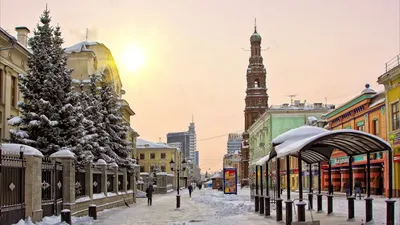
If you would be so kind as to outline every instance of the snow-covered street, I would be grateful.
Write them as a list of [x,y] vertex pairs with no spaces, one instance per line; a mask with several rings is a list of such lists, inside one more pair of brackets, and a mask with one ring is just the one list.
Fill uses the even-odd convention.
[[[171,193],[164,195],[154,195],[153,206],[147,206],[147,199],[143,198],[139,198],[137,203],[128,208],[126,206],[103,211],[98,214],[98,220],[94,221],[87,217],[73,218],[73,225],[178,225],[240,225],[251,224],[255,225],[268,224],[281,224],[275,221],[275,205],[271,203],[271,212],[272,218],[267,218],[254,212],[254,202],[250,201],[250,190],[246,188],[239,191],[238,195],[225,195],[221,192],[210,189],[195,190],[190,198],[188,194],[188,190],[181,190],[181,208],[176,210],[176,193]],[[312,216],[314,220],[319,220],[323,221],[324,225],[345,224],[360,224],[365,218],[365,201],[361,200],[356,200],[356,220],[352,222],[347,222],[347,201],[344,196],[337,195],[334,200],[334,216],[326,216],[325,213],[319,214],[312,210]],[[386,216],[386,210],[385,199],[381,197],[375,197],[374,204],[374,218],[375,224],[385,224]],[[59,218],[45,218],[44,222],[37,225],[52,225],[59,224]],[[306,212],[307,221],[311,221],[311,213]],[[292,199],[298,198],[298,194],[293,192]],[[397,210],[396,219],[398,220],[400,216],[400,211]],[[326,210],[326,202],[324,197],[323,205],[323,209]],[[397,209],[400,207],[400,199],[396,204]],[[295,209],[293,221],[297,221]],[[283,218],[285,221],[285,207],[283,210]],[[18,225],[32,224],[20,222]],[[286,199],[285,191],[281,198]],[[316,208],[316,198],[314,198],[314,205]]]

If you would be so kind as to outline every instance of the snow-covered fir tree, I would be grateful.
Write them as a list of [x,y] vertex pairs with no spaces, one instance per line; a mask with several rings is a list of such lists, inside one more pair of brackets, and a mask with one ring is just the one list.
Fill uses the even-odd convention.
[[11,131],[11,142],[27,144],[36,147],[46,155],[49,155],[65,147],[75,149],[78,145],[78,140],[83,134],[83,128],[79,126],[82,115],[76,106],[78,98],[71,91],[71,70],[66,68],[66,59],[61,46],[63,42],[59,26],[54,29],[50,24],[51,19],[47,8],[40,17],[40,22],[34,32],[34,36],[29,40],[29,44],[32,50],[32,54],[28,60],[29,71],[26,76],[20,75],[19,87],[25,102],[19,102],[22,117],[11,118],[8,123],[20,129]]
[[124,120],[120,111],[120,107],[121,107],[118,103],[118,98],[112,88],[111,84],[104,79],[100,80],[100,98],[101,112],[103,116],[103,126],[104,130],[103,135],[99,137],[99,144],[103,147],[101,157],[107,161],[114,161],[118,164],[122,166],[128,166],[132,165],[134,161],[130,158],[132,150],[131,146],[131,142],[127,141],[128,133],[130,129],[128,123]]

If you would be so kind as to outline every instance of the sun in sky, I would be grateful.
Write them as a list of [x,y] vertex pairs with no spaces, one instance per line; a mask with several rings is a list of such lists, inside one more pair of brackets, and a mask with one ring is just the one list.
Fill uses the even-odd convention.
[[128,46],[123,53],[122,58],[122,62],[126,69],[131,72],[135,72],[139,70],[143,65],[145,62],[145,55],[143,49],[140,48],[135,46]]

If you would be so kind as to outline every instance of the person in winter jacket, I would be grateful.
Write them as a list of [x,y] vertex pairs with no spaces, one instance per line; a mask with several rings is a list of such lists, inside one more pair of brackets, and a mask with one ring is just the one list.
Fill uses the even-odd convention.
[[188,187],[189,193],[190,198],[193,190],[193,188],[191,184],[190,184]]
[[148,206],[151,206],[152,204],[152,196],[154,191],[153,187],[154,186],[150,184],[147,188],[146,191],[146,195],[148,199]]

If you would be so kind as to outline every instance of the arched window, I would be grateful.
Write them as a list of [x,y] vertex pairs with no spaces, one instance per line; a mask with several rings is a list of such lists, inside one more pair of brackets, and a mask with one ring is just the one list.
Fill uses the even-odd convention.
[[254,84],[255,89],[256,88],[260,87],[260,84],[259,79],[255,79]]

